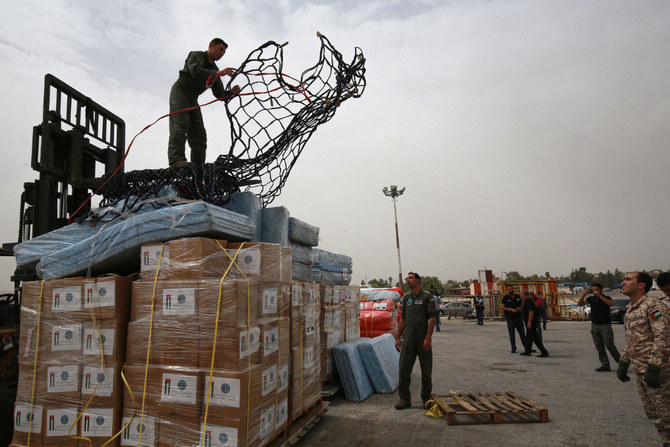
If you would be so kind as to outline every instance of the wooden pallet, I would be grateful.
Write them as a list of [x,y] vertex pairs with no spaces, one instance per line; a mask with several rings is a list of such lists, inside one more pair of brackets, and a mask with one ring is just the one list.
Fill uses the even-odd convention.
[[448,425],[490,424],[505,423],[515,423],[548,422],[548,412],[546,408],[540,407],[535,403],[512,392],[490,392],[488,393],[454,393],[446,396],[432,395],[433,398],[446,413],[446,421]]
[[319,421],[322,416],[328,409],[330,403],[321,399],[320,400],[294,421],[290,423],[288,428],[283,432],[269,444],[269,447],[280,447],[293,446]]

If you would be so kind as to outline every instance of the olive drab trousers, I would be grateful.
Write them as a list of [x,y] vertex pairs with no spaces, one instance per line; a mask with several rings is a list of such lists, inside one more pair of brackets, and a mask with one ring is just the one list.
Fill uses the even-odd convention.
[[195,107],[194,109],[175,114],[169,116],[169,129],[170,133],[168,145],[168,158],[170,164],[181,161],[186,161],[185,152],[185,145],[187,140],[191,150],[191,162],[195,164],[204,164],[206,159],[207,136],[201,111],[198,105],[197,98],[180,89],[178,80],[173,86],[170,93],[170,113],[174,113],[180,110]]
[[410,385],[411,381],[411,375],[417,356],[418,356],[421,369],[421,397],[423,402],[427,401],[431,397],[432,391],[432,349],[424,352],[423,345],[427,330],[424,330],[423,333],[411,331],[405,333],[401,349],[399,364],[399,385],[398,390],[400,398],[407,401],[411,401]]

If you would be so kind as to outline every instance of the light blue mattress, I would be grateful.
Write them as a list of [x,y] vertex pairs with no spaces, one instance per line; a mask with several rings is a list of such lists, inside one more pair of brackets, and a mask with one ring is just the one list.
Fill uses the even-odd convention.
[[290,217],[288,221],[288,235],[290,240],[309,246],[314,247],[318,246],[319,228],[311,225],[292,217]]
[[64,234],[65,243],[55,245],[55,249],[48,254],[41,256],[36,268],[38,276],[43,279],[51,279],[82,274],[97,275],[112,272],[121,274],[139,271],[140,246],[145,243],[170,240],[185,237],[209,237],[234,241],[253,240],[255,233],[255,223],[252,218],[205,202],[199,201],[131,215],[112,224],[99,226],[94,234],[87,233],[88,237],[80,240],[68,238],[70,234]]
[[391,393],[395,391],[399,382],[399,353],[395,347],[395,339],[389,332],[380,336],[370,339],[365,342],[359,344],[357,348],[368,375],[376,393]]
[[359,402],[364,400],[372,394],[374,390],[367,373],[357,346],[371,339],[365,337],[339,344],[332,348],[332,353],[335,364],[340,377],[344,392],[347,400]]

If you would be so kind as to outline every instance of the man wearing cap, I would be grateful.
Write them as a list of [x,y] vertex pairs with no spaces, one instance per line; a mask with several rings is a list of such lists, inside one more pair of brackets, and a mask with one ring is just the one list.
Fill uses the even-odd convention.
[[400,351],[399,368],[399,382],[398,391],[400,400],[394,405],[396,409],[401,410],[411,406],[410,386],[412,370],[418,355],[421,369],[421,397],[424,407],[431,397],[432,389],[432,334],[434,329],[436,317],[436,309],[433,296],[429,293],[421,289],[420,284],[421,279],[419,273],[409,272],[406,281],[411,291],[403,297],[401,309],[401,317],[395,337],[397,350]]

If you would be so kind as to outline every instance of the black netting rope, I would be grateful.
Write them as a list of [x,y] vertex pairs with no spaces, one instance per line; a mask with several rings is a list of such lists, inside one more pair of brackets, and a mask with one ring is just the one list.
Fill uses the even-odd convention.
[[338,107],[347,99],[360,97],[365,89],[365,59],[360,48],[356,48],[352,62],[347,64],[325,36],[318,33],[321,45],[318,63],[303,72],[299,81],[282,73],[283,59],[283,46],[271,41],[252,51],[226,86],[241,85],[240,93],[226,102],[226,110],[231,130],[231,147],[228,154],[219,156],[214,163],[173,168],[135,171],[115,174],[101,190],[103,198],[100,206],[112,206],[124,199],[123,211],[132,209],[138,204],[165,194],[167,187],[183,199],[201,200],[217,205],[224,205],[236,191],[250,190],[257,194],[265,207],[277,197],[297,159],[317,127],[332,119]]

